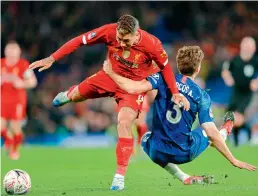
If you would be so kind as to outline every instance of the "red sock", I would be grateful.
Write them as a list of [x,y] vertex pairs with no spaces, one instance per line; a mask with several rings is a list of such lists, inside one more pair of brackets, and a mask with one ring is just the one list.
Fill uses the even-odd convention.
[[118,141],[116,151],[117,163],[117,167],[116,174],[119,174],[124,176],[126,172],[129,161],[130,158],[133,150],[134,140],[133,138],[119,138]]
[[73,86],[69,88],[67,95],[68,99],[69,97],[69,95],[76,86],[77,85],[73,85]]
[[137,127],[138,137],[137,143],[140,144],[141,144],[141,139],[142,137],[147,131],[148,130],[147,125],[146,123],[139,125],[137,125],[136,129]]
[[7,129],[2,129],[1,132],[1,138],[2,136],[5,144],[5,147],[8,149],[13,143],[13,138],[9,135],[8,134],[8,133]]
[[23,138],[23,135],[21,131],[20,133],[16,134],[14,134],[13,140],[14,144],[13,147],[13,151],[17,151],[22,142]]

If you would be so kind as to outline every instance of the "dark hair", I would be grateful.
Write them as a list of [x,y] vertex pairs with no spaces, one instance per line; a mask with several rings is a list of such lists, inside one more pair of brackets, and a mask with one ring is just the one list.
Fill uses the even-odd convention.
[[133,34],[137,31],[139,27],[139,23],[137,19],[134,17],[130,15],[124,15],[120,17],[117,23],[117,29],[120,34],[124,35],[129,34]]
[[176,56],[177,65],[179,72],[184,75],[191,76],[194,74],[197,68],[200,64],[203,58],[204,58],[204,54],[200,47],[198,46],[184,46],[178,50],[177,57]]

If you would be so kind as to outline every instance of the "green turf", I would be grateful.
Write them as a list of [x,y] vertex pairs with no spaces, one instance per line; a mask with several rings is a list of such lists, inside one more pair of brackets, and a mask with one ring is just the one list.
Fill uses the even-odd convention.
[[[196,195],[200,196],[204,195],[211,196],[232,196],[247,195],[254,196],[258,195],[258,172],[249,172],[232,167],[222,156],[213,149],[209,149],[194,161],[191,163],[183,165],[182,169],[191,174],[213,174],[218,184],[208,185],[204,185],[185,186],[150,161],[148,158],[138,159],[130,164],[126,178],[126,190],[118,192],[113,192],[109,190],[111,181],[115,170],[115,158],[114,149],[69,149],[36,147],[28,147],[22,149],[22,155],[19,161],[10,161],[3,152],[2,155],[2,164],[1,173],[4,174],[9,170],[16,168],[25,170],[30,174],[32,181],[32,189],[28,196],[86,196],[90,195],[99,196],[117,195],[148,196],[160,196],[164,195],[179,196],[192,196]],[[231,149],[235,156],[258,166],[258,147],[245,146],[237,149]]]

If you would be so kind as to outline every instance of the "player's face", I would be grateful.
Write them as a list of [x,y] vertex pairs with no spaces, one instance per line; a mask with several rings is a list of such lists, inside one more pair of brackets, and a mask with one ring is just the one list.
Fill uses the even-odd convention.
[[135,34],[129,34],[123,35],[117,32],[116,34],[116,38],[121,47],[126,48],[130,48],[135,42],[137,38],[137,33]]
[[254,39],[250,37],[247,37],[243,39],[240,45],[240,48],[241,52],[243,55],[252,57],[256,50],[256,44]]
[[5,51],[4,51],[6,59],[7,58],[9,58],[14,60],[19,59],[21,54],[21,50],[18,44],[14,43],[9,43],[11,44],[7,44],[6,48],[5,46]]

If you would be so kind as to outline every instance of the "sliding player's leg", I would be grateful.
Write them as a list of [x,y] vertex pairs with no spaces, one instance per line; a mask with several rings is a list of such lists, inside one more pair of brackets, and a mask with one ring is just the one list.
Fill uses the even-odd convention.
[[132,125],[134,121],[137,117],[139,112],[140,111],[142,106],[143,96],[141,95],[134,95],[117,93],[116,96],[118,103],[119,110],[118,117],[118,123],[117,127],[118,133],[118,141],[116,150],[117,166],[116,174],[115,175],[110,189],[113,190],[123,190],[124,188],[124,178],[129,162],[131,155],[132,155],[134,142],[132,131]]
[[113,93],[114,95],[117,86],[111,78],[102,71],[99,71],[98,73],[91,76],[91,77],[87,78],[78,85],[71,86],[69,90],[62,92],[61,92],[54,98],[53,102],[53,106],[58,107],[59,107],[66,104],[70,102],[79,102],[83,101],[87,99],[91,99],[96,98],[109,96]]

